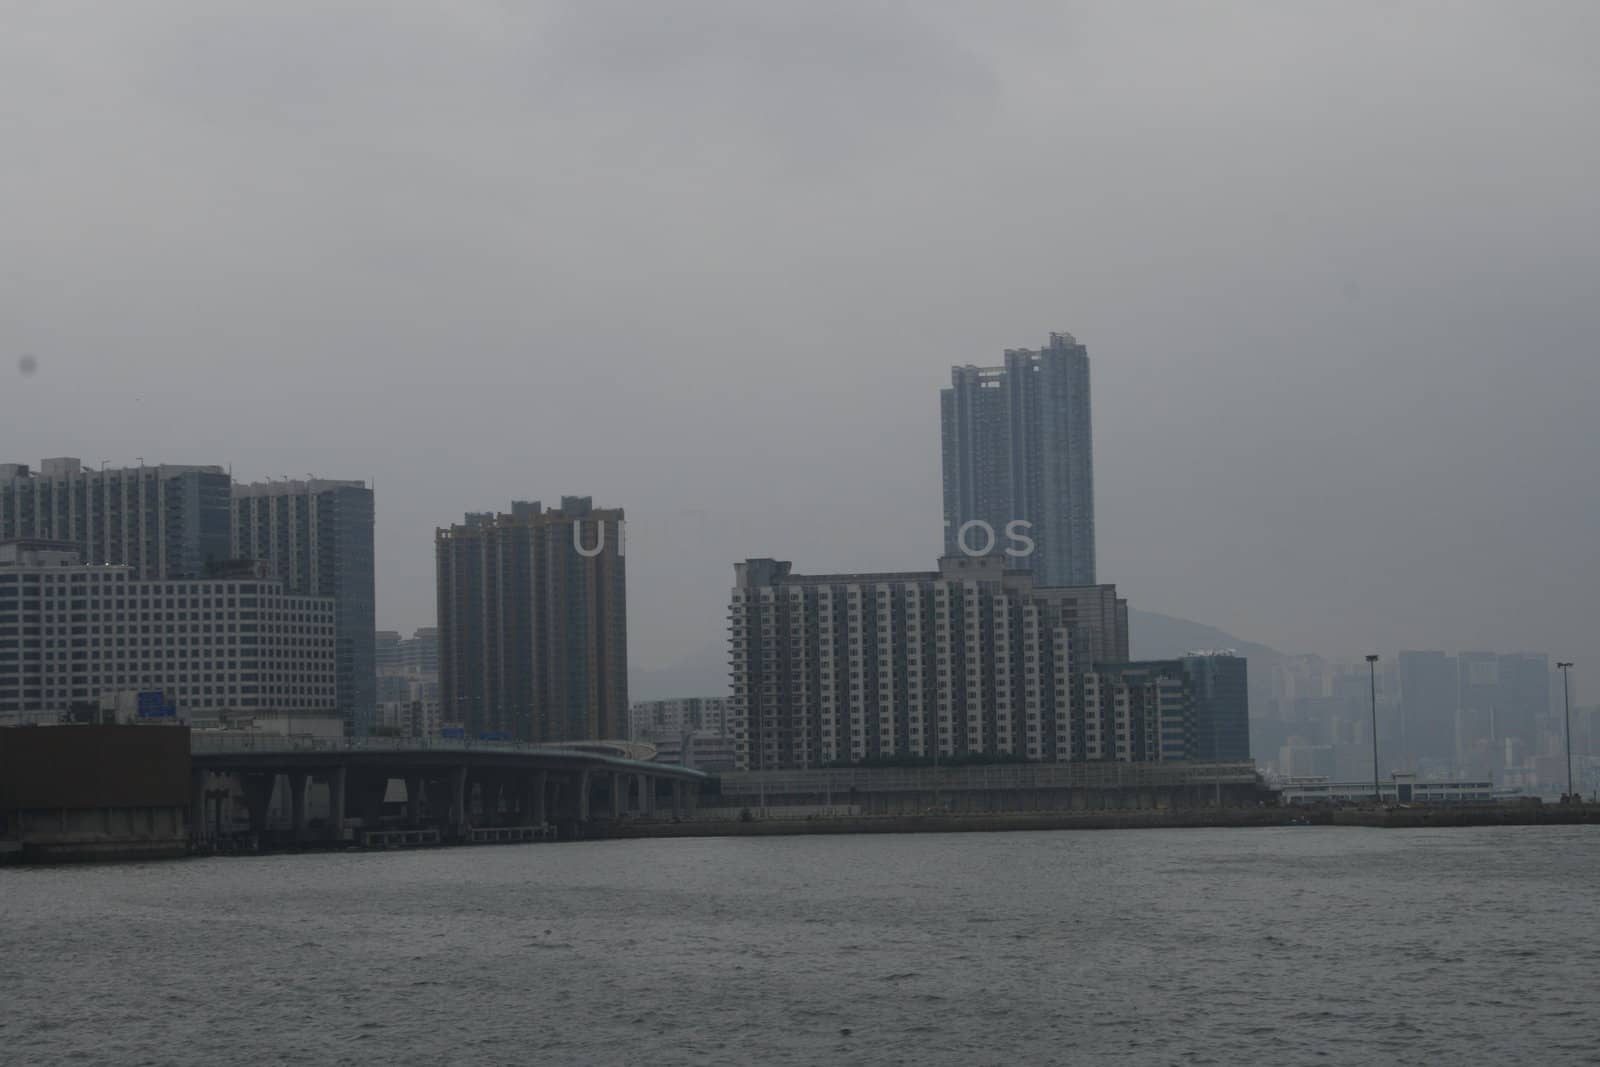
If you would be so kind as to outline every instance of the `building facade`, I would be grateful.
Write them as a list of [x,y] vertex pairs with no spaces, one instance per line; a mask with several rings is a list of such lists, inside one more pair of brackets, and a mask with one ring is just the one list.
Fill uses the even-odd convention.
[[560,508],[547,510],[537,502],[515,502],[507,515],[469,514],[464,522],[435,532],[441,715],[445,721],[463,723],[471,735],[492,734],[540,742],[622,739],[628,729],[626,589],[622,509],[595,509],[589,497],[563,497]]
[[[953,366],[952,383],[941,395],[945,555],[984,550],[1010,554],[1011,566],[1031,570],[1038,586],[1082,588],[1096,583],[1092,437],[1089,366],[1086,348],[1068,333],[1052,333],[1048,345],[1039,350],[1007,350],[1003,366]],[[1032,549],[1006,535],[1017,521],[1023,522]]]
[[684,733],[692,732],[714,737],[727,737],[729,732],[729,699],[721,697],[695,697],[632,702],[630,709],[628,740],[660,741],[679,739]]
[[207,577],[208,568],[229,559],[229,473],[220,466],[156,465],[109,469],[85,469],[78,458],[45,459],[36,472],[24,464],[0,464],[0,539],[50,540],[75,544],[84,563],[127,566],[132,577],[143,580],[192,580]]
[[375,628],[374,492],[362,482],[312,479],[243,484],[232,487],[230,554],[237,558],[266,561],[290,594],[332,597],[337,607],[338,645],[338,710],[350,733],[359,737],[372,732],[377,703]]
[[85,704],[104,705],[130,693],[159,693],[180,718],[215,716],[230,711],[329,714],[335,705],[335,607],[331,598],[292,595],[277,581],[262,578],[190,579],[141,579],[126,565],[84,564],[74,543],[13,540],[0,544],[0,722],[48,721]]
[[1196,650],[1186,654],[1180,661],[1191,685],[1194,702],[1194,725],[1190,751],[1191,759],[1210,762],[1242,762],[1251,760],[1248,667],[1247,659],[1230,650]]
[[1153,763],[1193,758],[1195,754],[1195,694],[1191,678],[1180,660],[1097,663],[1083,674],[1083,708],[1081,716],[1082,759]]
[[1127,660],[1127,607],[1110,586],[1040,589],[1027,572],[1006,570],[1001,557],[946,556],[937,571],[805,576],[792,574],[789,562],[753,558],[737,565],[730,609],[731,727],[740,769],[811,768],[876,759],[954,757],[1066,761],[1088,759],[1081,690],[1083,670],[1094,662]]

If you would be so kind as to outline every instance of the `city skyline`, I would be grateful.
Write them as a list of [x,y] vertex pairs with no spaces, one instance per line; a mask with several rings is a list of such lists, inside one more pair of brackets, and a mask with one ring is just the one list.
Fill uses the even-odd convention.
[[[1090,344],[1095,362],[1098,566],[1136,604],[1286,649],[1358,656],[1367,647],[1540,648],[1579,658],[1600,636],[1585,607],[1600,597],[1600,534],[1589,398],[1600,394],[1592,175],[1600,146],[1571,134],[1588,123],[1587,15],[1553,8],[1538,20],[1492,6],[1374,14],[1344,5],[1235,18],[1176,12],[1165,36],[1137,12],[1020,4],[1004,18],[931,3],[912,8],[742,11],[739,22],[780,60],[755,64],[713,8],[691,5],[670,25],[637,25],[590,5],[550,22],[534,12],[433,10],[344,21],[311,7],[234,23],[129,12],[23,14],[0,50],[0,78],[12,98],[33,101],[10,132],[20,167],[4,175],[13,278],[0,292],[0,454],[231,463],[239,480],[320,470],[372,479],[378,494],[378,616],[410,631],[432,616],[431,532],[438,519],[536,488],[629,503],[637,662],[663,666],[718,640],[727,561],[774,552],[804,568],[886,569],[938,554],[942,518],[933,390],[949,371],[1065,326]],[[442,64],[420,80],[377,57],[417,54]],[[609,57],[645,49],[651,61],[616,75]],[[293,41],[298,65],[284,68],[269,43]]]

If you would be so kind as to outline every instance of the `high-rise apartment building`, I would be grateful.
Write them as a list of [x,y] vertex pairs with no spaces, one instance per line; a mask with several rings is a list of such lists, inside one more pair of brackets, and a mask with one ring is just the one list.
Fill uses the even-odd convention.
[[0,539],[50,540],[75,544],[86,564],[127,565],[132,576],[141,580],[192,580],[206,577],[208,568],[229,559],[229,473],[221,466],[148,465],[108,469],[86,469],[76,457],[44,459],[36,472],[24,464],[0,464]]
[[622,509],[595,509],[589,497],[562,497],[560,509],[544,510],[538,502],[515,502],[509,514],[470,513],[463,523],[436,531],[439,662],[443,719],[465,724],[470,731],[542,742],[624,738],[628,729],[626,594]]
[[121,694],[156,692],[183,717],[234,712],[314,715],[332,713],[335,699],[335,605],[329,598],[291,595],[280,582],[245,574],[204,580],[139,578],[128,565],[85,564],[75,543],[12,539],[0,543],[0,649],[0,723],[49,719],[78,705],[93,704]]
[[792,574],[789,562],[756,558],[738,564],[730,609],[731,719],[739,766],[751,769],[805,768],[888,757],[1016,756],[1032,760],[1065,761],[1087,759],[1080,689],[1082,672],[1092,663],[1128,659],[1126,604],[1111,586],[1040,588],[1026,571],[1007,571],[1001,557],[950,556],[935,571],[803,576]]
[[374,492],[362,482],[312,479],[241,484],[232,487],[231,555],[238,558],[266,561],[289,592],[309,596],[331,596],[336,603],[337,641],[338,712],[350,733],[359,737],[371,733],[377,704],[375,635]]
[[[1091,586],[1096,582],[1093,472],[1089,362],[1086,349],[1068,333],[1052,333],[1048,345],[1039,350],[1007,350],[1003,366],[953,366],[952,385],[941,394],[945,554],[1007,553],[1010,566],[1031,570],[1037,586]],[[1024,532],[1032,546],[1009,535],[1010,530]]]

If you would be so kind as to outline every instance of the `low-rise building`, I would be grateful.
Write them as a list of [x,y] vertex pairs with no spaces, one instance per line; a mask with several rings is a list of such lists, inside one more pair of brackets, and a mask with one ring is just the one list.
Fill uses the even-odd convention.
[[[1414,775],[1392,775],[1388,780],[1378,783],[1382,799],[1386,804],[1441,803],[1488,803],[1500,798],[1492,781],[1434,781],[1418,780]],[[1322,776],[1290,777],[1280,780],[1281,802],[1288,804],[1309,804],[1320,803],[1349,804],[1372,803],[1374,790],[1372,781],[1334,781]]]
[[629,738],[636,740],[660,740],[678,737],[687,731],[719,737],[727,736],[729,701],[723,697],[689,697],[670,699],[635,701],[630,705]]

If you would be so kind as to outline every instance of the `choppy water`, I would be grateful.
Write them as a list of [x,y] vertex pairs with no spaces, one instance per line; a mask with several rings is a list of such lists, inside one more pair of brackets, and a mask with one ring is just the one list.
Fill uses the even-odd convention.
[[0,1061],[193,1064],[298,1063],[1109,1063],[1114,1064],[1595,1063],[1599,1058],[1600,831],[1577,828],[1405,831],[1309,828],[628,841],[356,855],[314,855],[0,872]]

